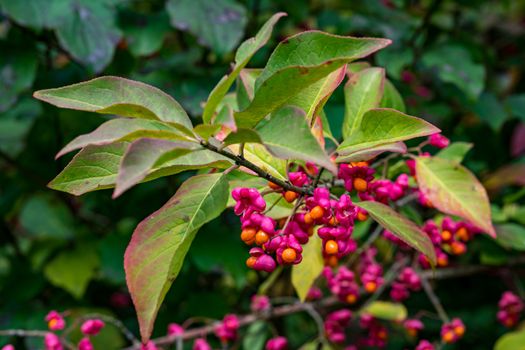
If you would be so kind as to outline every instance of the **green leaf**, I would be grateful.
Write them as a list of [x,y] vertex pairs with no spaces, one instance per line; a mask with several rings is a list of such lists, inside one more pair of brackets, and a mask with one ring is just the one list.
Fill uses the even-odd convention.
[[225,209],[228,198],[228,183],[224,174],[209,174],[192,177],[180,187],[175,195],[161,208],[140,223],[134,232],[125,254],[124,263],[128,288],[132,296],[137,313],[143,343],[149,339],[157,312],[170,286],[177,276],[182,266],[184,258],[196,233],[201,226],[217,217]]
[[520,251],[525,251],[525,227],[517,224],[511,223],[499,225],[495,226],[497,234],[496,240],[499,244],[504,247],[510,249],[514,249]]
[[367,161],[376,157],[380,154],[387,152],[394,152],[398,153],[405,154],[407,150],[406,145],[402,142],[393,142],[395,143],[390,143],[379,145],[369,149],[366,149],[345,155],[341,155],[336,158],[336,162],[348,162]]
[[335,138],[331,129],[330,123],[324,110],[322,110],[321,109],[319,118],[320,116],[324,136],[334,142],[334,144],[338,145],[338,140]]
[[51,238],[63,240],[73,238],[76,230],[74,218],[65,204],[57,199],[47,195],[34,195],[27,200],[22,206],[19,217],[20,224],[30,238]]
[[390,82],[391,81],[387,79],[385,80],[383,96],[380,103],[379,107],[384,108],[390,108],[406,113],[406,108],[405,104],[401,95],[394,85]]
[[[100,146],[88,146],[80,151],[56,178],[51,181],[47,186],[53,189],[78,195],[97,190],[115,187],[120,164],[129,144],[125,141],[113,144]],[[141,181],[144,182],[171,175],[187,170],[198,169],[209,167],[226,168],[232,164],[228,158],[207,150],[203,149],[184,155],[167,153],[159,157],[147,176]]]
[[419,118],[413,117],[392,109],[387,109],[379,108],[377,109],[372,109],[365,113],[362,118],[361,125],[357,131],[344,140],[344,142],[336,149],[340,156],[346,156],[356,152],[373,148],[377,146],[411,139],[418,137],[430,135],[441,131],[431,124]]
[[361,313],[369,314],[376,318],[378,318],[383,320],[400,322],[405,320],[407,317],[407,310],[403,304],[384,301],[374,301],[362,309]]
[[[288,203],[283,197],[282,193],[271,193],[264,197],[268,204],[272,203],[273,207],[266,212],[265,215],[272,218],[277,220],[280,219],[285,218],[291,215],[293,210],[294,205],[292,203]],[[267,186],[267,182],[265,182],[265,186]],[[274,205],[273,203],[278,203]]]
[[201,124],[195,127],[193,131],[198,135],[204,140],[208,140],[211,136],[215,135],[221,128],[221,125]]
[[67,2],[61,1],[31,0],[19,0],[15,1],[9,0],[0,0],[0,9],[9,16],[21,25],[36,29],[51,28],[57,23],[58,17],[67,10]]
[[159,13],[146,16],[135,16],[131,18],[123,25],[123,29],[129,49],[134,56],[148,56],[160,50],[167,35],[171,30],[168,15],[164,12],[159,12]]
[[174,153],[169,152],[159,157],[154,167],[144,181],[147,181],[161,177],[176,174],[188,170],[201,169],[210,167],[223,169],[231,166],[233,161],[221,155],[206,149],[199,149],[181,156],[176,150]]
[[0,150],[1,150],[12,157],[16,157],[24,148],[26,137],[34,123],[35,119],[40,115],[42,111],[41,104],[37,101],[28,97],[22,99],[12,107],[3,113],[0,113]]
[[129,226],[134,225],[134,219],[129,219],[125,221],[126,227],[126,233],[118,232],[113,232],[97,240],[97,250],[99,254],[101,262],[100,267],[100,278],[107,282],[117,286],[122,286],[125,282],[125,277],[124,268],[122,262],[122,258],[124,255],[125,249],[129,241],[129,231],[133,228]]
[[223,99],[219,105],[219,111],[212,123],[219,125],[222,130],[228,129],[234,131],[238,129],[235,123],[234,115],[234,111],[238,109],[237,106],[237,100],[235,94],[231,93],[226,95]]
[[115,114],[125,117],[160,120],[179,124],[189,129],[193,128],[189,117],[179,104],[170,96],[155,87],[139,82],[117,77],[107,76],[55,89],[41,90],[34,93],[34,97],[59,107],[64,108],[95,112],[105,114]]
[[[244,145],[244,155],[245,159],[253,163],[276,178],[283,180],[287,180],[287,161],[274,157],[263,145],[254,143],[248,143]],[[230,147],[234,152],[239,150],[238,145],[231,145]],[[247,173],[253,174],[250,170],[246,170]]]
[[405,67],[410,66],[414,60],[414,54],[412,50],[407,50],[405,45],[397,45],[397,48],[393,45],[385,50],[380,51],[375,58],[378,65],[383,66],[386,70],[389,76],[394,78],[397,80],[401,80],[401,76],[403,71]]
[[287,16],[287,14],[283,12],[278,12],[265,22],[254,37],[250,38],[246,40],[241,44],[237,50],[235,57],[236,66],[239,64],[244,63],[244,67],[254,54],[267,43],[271,36],[274,27],[280,18]]
[[422,192],[438,210],[450,215],[455,215],[464,218],[490,235],[495,237],[495,232],[491,220],[491,213],[489,200],[486,192],[484,188],[470,171],[453,161],[448,160],[435,157],[416,157],[416,171],[419,187]]
[[336,166],[321,147],[313,135],[308,125],[303,111],[294,107],[285,107],[273,114],[270,120],[258,129],[259,134],[265,145],[269,149],[271,153],[280,158],[294,160],[298,160],[311,161],[330,170],[335,174],[337,171]]
[[243,349],[258,350],[263,350],[267,339],[269,334],[268,325],[263,321],[256,321],[249,326],[244,337],[242,342],[243,346]]
[[238,129],[236,132],[232,132],[224,139],[223,144],[227,146],[228,145],[243,143],[262,143],[261,137],[259,135],[256,131],[249,129]]
[[48,188],[73,194],[77,196],[89,192],[101,189],[110,188],[115,184],[120,162],[127,147],[128,143],[123,142],[100,146],[87,146],[74,156],[70,163],[65,167],[59,175],[48,184]]
[[482,121],[490,126],[494,131],[498,132],[501,128],[507,119],[508,115],[503,106],[498,99],[494,93],[484,92],[479,98],[473,109],[476,114]]
[[322,341],[316,340],[302,345],[300,349],[301,350],[331,350],[335,349],[327,342],[329,341]]
[[115,22],[115,12],[113,8],[102,2],[73,1],[68,1],[67,11],[67,15],[61,17],[55,29],[56,35],[61,47],[67,50],[74,58],[88,66],[96,73],[101,72],[112,60],[116,45],[120,39],[121,33]]
[[510,205],[504,207],[504,214],[520,224],[525,225],[525,206],[519,206],[515,204],[508,204]]
[[47,279],[54,285],[67,291],[77,299],[82,297],[90,281],[95,275],[96,270],[99,264],[99,259],[95,251],[89,247],[84,245],[74,250],[65,251],[61,252],[58,256],[47,264],[44,269],[44,273]]
[[244,29],[247,21],[245,7],[232,0],[216,0],[212,1],[204,0],[169,0],[165,6],[171,19],[171,24],[176,28],[183,31],[188,31],[198,37],[199,43],[210,48],[218,54],[222,55],[232,50],[243,37]]
[[127,149],[121,161],[116,182],[113,198],[116,198],[126,191],[146,178],[149,172],[162,157],[169,153],[171,159],[184,155],[199,147],[198,144],[182,141],[172,142],[172,141],[143,138],[131,143]]
[[65,146],[56,156],[57,158],[72,151],[91,145],[104,145],[120,141],[132,141],[137,138],[150,137],[167,138],[177,140],[188,140],[176,128],[168,124],[159,121],[153,120],[119,118],[108,121],[104,123],[91,133],[79,136],[74,139]]
[[475,63],[466,47],[451,45],[442,45],[426,51],[422,58],[422,63],[429,68],[435,71],[437,75],[443,82],[450,83],[456,86],[468,96],[472,100],[476,99],[483,90],[485,77],[485,71],[483,65]]
[[359,130],[363,116],[368,110],[378,107],[383,95],[385,80],[385,71],[381,68],[368,68],[349,75],[349,79],[344,88],[345,100],[345,112],[344,121],[342,127],[342,132],[345,139]]
[[238,108],[242,110],[246,109],[250,104],[254,97],[255,89],[255,82],[258,76],[262,73],[262,69],[242,69],[237,79],[236,90],[236,96]]
[[[356,62],[350,63],[347,65],[347,73],[350,75],[359,72],[363,70],[371,67],[370,63],[365,61],[360,61]],[[383,50],[379,52],[386,51],[384,50]]]
[[237,51],[235,59],[235,64],[233,70],[229,75],[225,75],[211,92],[205,105],[202,117],[204,123],[210,123],[212,120],[213,114],[235,80],[243,68],[247,65],[249,61],[256,52],[267,43],[271,35],[274,26],[281,17],[286,16],[287,15],[281,12],[274,15],[264,24],[256,35],[256,36],[248,39],[241,44]]
[[446,159],[460,163],[462,162],[465,156],[470,150],[473,146],[473,143],[461,142],[456,142],[451,144],[447,147],[439,151],[435,156],[441,158]]
[[356,205],[367,211],[372,218],[382,226],[404,242],[425,255],[426,255],[434,266],[436,262],[436,257],[433,245],[427,234],[425,233],[414,223],[398,213],[390,207],[378,202],[366,201],[362,201],[356,204]]
[[287,103],[288,104],[296,106],[302,109],[305,113],[309,125],[313,125],[312,121],[314,117],[319,115],[324,105],[337,87],[340,85],[345,76],[346,70],[346,65],[331,73],[324,78],[311,85],[299,94],[291,98]]
[[509,96],[505,102],[506,107],[507,107],[511,114],[511,115],[519,118],[523,121],[525,121],[525,94],[517,94]]
[[27,50],[14,49],[8,46],[0,45],[0,51],[2,51],[2,55],[0,55],[0,112],[6,111],[18,100],[18,95],[31,87],[36,75],[38,63],[37,58],[33,51]]
[[322,271],[324,266],[324,260],[322,254],[323,247],[322,246],[322,240],[317,235],[313,235],[309,240],[307,244],[303,246],[303,260],[300,264],[292,266],[292,275],[291,277],[292,283],[301,301],[305,300],[309,290]]
[[525,350],[525,330],[521,329],[519,330],[507,333],[502,336],[497,340],[493,350]]
[[350,61],[367,56],[389,44],[391,40],[383,39],[342,37],[316,31],[310,31],[298,34],[283,41],[276,48],[263,71],[256,81],[254,98],[250,105],[243,111],[236,113],[235,118],[239,127],[252,127],[256,125],[267,115],[283,106],[293,97],[310,86],[337,70]]

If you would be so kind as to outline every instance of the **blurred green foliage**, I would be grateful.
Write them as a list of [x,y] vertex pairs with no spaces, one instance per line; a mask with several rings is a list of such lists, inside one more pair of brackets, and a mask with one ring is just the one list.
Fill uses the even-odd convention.
[[[525,5],[522,1],[440,0],[380,0],[360,1],[332,0],[291,1],[227,0],[0,0],[0,304],[0,328],[44,328],[43,317],[48,309],[70,310],[74,313],[97,310],[117,316],[136,332],[136,321],[125,286],[122,256],[134,226],[144,217],[161,206],[189,174],[182,174],[140,185],[114,201],[107,190],[75,197],[46,189],[45,185],[66,165],[71,156],[53,160],[58,150],[75,136],[90,131],[107,119],[102,116],[54,108],[32,99],[32,91],[75,83],[102,74],[128,77],[157,86],[175,97],[196,120],[202,113],[201,103],[229,67],[235,47],[245,38],[252,36],[264,21],[280,10],[289,15],[277,25],[275,38],[255,56],[250,66],[261,67],[280,38],[308,29],[318,29],[342,35],[389,37],[395,43],[372,58],[374,64],[386,67],[388,76],[404,96],[409,114],[423,117],[440,127],[453,140],[473,143],[465,164],[482,178],[491,179],[489,189],[494,202],[494,220],[517,243],[511,247],[523,250],[525,198],[524,180],[525,146]],[[163,335],[167,321],[182,321],[191,316],[221,317],[228,312],[247,312],[247,296],[254,294],[262,277],[244,267],[246,251],[238,237],[239,228],[234,216],[226,214],[202,229],[189,252],[189,258],[161,310],[154,335]],[[501,292],[519,282],[518,271],[500,277],[493,275],[443,282],[437,290],[451,315],[462,316],[470,329],[462,343],[466,348],[489,349],[504,329],[495,325],[496,302]],[[277,321],[276,326],[289,334],[293,349],[314,337],[316,327],[306,318],[298,315]],[[486,238],[479,238],[464,259],[475,263],[500,264],[511,254]],[[345,102],[340,88],[325,109],[330,120],[342,120]],[[124,343],[120,335],[108,326],[104,349],[117,348]],[[425,296],[417,296],[408,302],[409,311],[429,309]],[[292,295],[291,285],[282,282],[271,288],[274,295]],[[402,349],[407,339],[393,338],[390,349]],[[257,322],[248,329],[249,334],[268,332]],[[436,332],[439,326],[438,322],[427,329]],[[342,130],[332,130],[337,138]]]

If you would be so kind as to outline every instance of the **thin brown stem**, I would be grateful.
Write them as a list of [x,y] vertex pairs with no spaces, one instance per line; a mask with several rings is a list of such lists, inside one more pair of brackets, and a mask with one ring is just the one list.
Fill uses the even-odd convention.
[[[339,303],[335,297],[330,297],[316,303],[312,302],[302,303],[298,302],[281,306],[275,307],[267,314],[250,314],[239,317],[239,326],[242,327],[259,320],[266,320],[285,316],[301,312],[311,312],[312,308],[320,308],[333,306]],[[181,335],[176,336],[172,335],[157,338],[152,340],[157,345],[167,345],[176,343],[180,339],[184,341],[204,336],[205,335],[213,333],[218,322],[213,323],[205,326],[187,330]],[[138,350],[141,346],[132,346],[125,349],[126,350]]]
[[[0,336],[6,336],[27,337],[45,337],[51,331],[37,330],[33,330],[13,329],[6,330],[0,330]],[[59,337],[61,342],[63,346],[69,350],[74,350],[75,346],[68,341],[64,337]]]
[[317,175],[316,174],[316,178],[314,179],[312,187],[315,188],[316,188],[321,178],[323,171],[324,173],[324,168],[320,168]]
[[245,159],[243,155],[236,155],[224,149],[220,149],[217,147],[205,141],[201,141],[200,144],[205,148],[222,155],[234,161],[237,165],[242,166],[251,170],[261,177],[276,184],[284,189],[298,193],[304,195],[312,195],[312,189],[305,187],[299,187],[294,185],[287,181],[280,180],[259,167],[251,162]]
[[434,292],[427,278],[420,276],[421,278],[421,284],[430,301],[433,305],[442,322],[446,323],[450,322],[449,316],[448,315],[444,309],[438,297]]
[[359,248],[352,256],[347,264],[351,265],[361,254],[363,252],[371,246],[380,235],[383,230],[382,226],[378,225],[370,235],[368,239]]
[[272,210],[283,198],[282,196],[278,196],[280,197],[272,203],[263,213],[264,214],[266,214]]
[[420,275],[425,278],[431,280],[438,280],[451,278],[455,278],[473,275],[492,271],[497,272],[507,269],[512,266],[521,265],[525,264],[525,255],[522,255],[509,260],[506,265],[498,266],[472,265],[460,266],[446,268],[442,268],[435,270],[428,270],[420,272]]
[[140,342],[135,336],[120,320],[110,316],[96,313],[91,313],[93,314],[88,314],[81,317],[82,320],[95,319],[100,319],[109,324],[111,324],[117,328],[124,336],[128,341],[135,345],[140,345]]

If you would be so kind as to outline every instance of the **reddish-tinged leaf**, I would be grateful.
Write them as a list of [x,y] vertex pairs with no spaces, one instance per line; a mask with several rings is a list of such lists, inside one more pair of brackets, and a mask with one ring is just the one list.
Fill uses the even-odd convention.
[[346,64],[344,66],[333,72],[324,78],[313,84],[291,99],[286,103],[288,104],[296,106],[300,108],[305,112],[307,120],[311,124],[314,117],[320,115],[318,114],[334,91],[340,84],[345,77],[346,69]]
[[374,158],[379,155],[385,152],[394,152],[403,154],[406,153],[407,149],[406,145],[402,142],[395,142],[377,146],[372,148],[359,151],[345,155],[338,156],[336,160],[338,162],[348,162],[367,161]]
[[323,79],[349,62],[367,56],[391,43],[388,39],[343,37],[317,31],[307,31],[288,38],[281,42],[272,54],[265,68],[255,83],[255,95],[249,106],[242,111],[235,114],[235,118],[238,126],[250,128],[255,126],[269,114],[287,104],[293,98],[309,87]]
[[129,143],[123,142],[119,142],[101,146],[91,145],[84,148],[74,156],[70,163],[48,184],[48,187],[55,190],[62,191],[78,196],[88,192],[113,187],[116,180],[120,162]]
[[373,148],[385,144],[408,140],[413,138],[431,135],[440,131],[438,128],[422,119],[404,114],[393,109],[385,108],[369,109],[363,116],[359,126],[355,132],[351,133],[337,149],[340,156],[345,156],[360,151]]
[[82,135],[77,137],[67,144],[56,156],[56,159],[67,153],[91,145],[104,145],[120,141],[131,141],[135,139],[143,137],[168,138],[174,140],[180,140],[187,139],[187,136],[183,136],[176,128],[168,124],[159,121],[139,119],[120,118],[107,121],[89,134]]
[[228,182],[225,176],[219,173],[195,176],[186,181],[177,192],[164,206],[141,222],[135,230],[126,251],[124,259],[127,285],[132,297],[136,309],[143,343],[149,339],[158,310],[168,290],[180,271],[186,254],[198,229],[203,225],[215,218],[225,209],[228,198]]
[[368,201],[363,201],[356,203],[356,205],[366,210],[372,218],[382,226],[404,242],[425,255],[426,255],[434,266],[436,262],[435,250],[431,241],[427,234],[422,231],[416,224],[395,211],[391,207],[378,202]]
[[130,188],[145,179],[148,174],[154,167],[159,159],[167,154],[171,154],[171,160],[190,152],[198,147],[198,144],[182,141],[172,142],[172,141],[144,138],[132,142],[126,151],[120,164],[119,171],[113,196],[114,199]]
[[489,175],[484,179],[483,183],[487,190],[491,192],[496,191],[506,186],[514,185],[517,186],[525,186],[525,164],[521,163],[516,164],[505,165]]
[[321,147],[321,148],[325,149],[326,144],[323,129],[323,125],[322,121],[320,117],[315,117],[314,122],[312,128],[312,134],[314,135]]
[[419,187],[422,192],[437,209],[447,214],[454,215],[464,218],[495,238],[496,234],[492,224],[490,204],[485,189],[471,172],[456,162],[451,160],[442,159],[437,157],[418,157],[416,160],[416,171]]
[[126,117],[160,120],[179,124],[191,130],[192,126],[189,117],[177,101],[167,94],[152,86],[139,82],[118,77],[106,76],[59,88],[36,91],[34,97],[59,107],[108,114],[114,114]]

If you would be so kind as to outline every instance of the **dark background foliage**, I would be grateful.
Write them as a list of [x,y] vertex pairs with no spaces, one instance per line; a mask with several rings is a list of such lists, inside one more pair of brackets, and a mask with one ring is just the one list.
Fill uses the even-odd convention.
[[[93,311],[108,313],[121,319],[136,332],[136,317],[126,290],[122,257],[133,228],[140,220],[164,204],[190,172],[140,185],[114,201],[107,190],[76,197],[46,189],[46,184],[66,165],[71,156],[53,160],[58,150],[73,137],[90,131],[106,120],[104,116],[54,108],[31,98],[32,91],[84,81],[98,75],[117,75],[153,84],[174,96],[197,121],[208,93],[228,69],[238,42],[252,35],[271,14],[282,10],[289,14],[277,26],[270,44],[258,53],[249,65],[260,68],[279,39],[303,30],[318,29],[342,35],[387,37],[395,43],[372,58],[373,64],[386,67],[388,75],[404,96],[410,114],[420,116],[438,125],[454,141],[474,142],[465,164],[487,183],[493,200],[495,219],[515,241],[514,248],[525,249],[525,188],[519,186],[525,183],[525,81],[523,74],[525,55],[525,5],[522,1],[440,0],[411,0],[356,1],[334,0],[289,1],[179,0],[132,1],[120,0],[0,0],[0,239],[0,328],[44,329],[43,317],[49,309],[70,310],[72,315]],[[154,334],[163,335],[167,321],[181,322],[192,316],[219,317],[228,312],[247,312],[248,297],[257,291],[263,277],[245,268],[246,249],[238,238],[239,226],[230,212],[202,229],[194,242],[183,269],[161,309]],[[461,348],[489,349],[504,329],[495,323],[496,302],[503,289],[520,288],[520,270],[500,270],[483,276],[450,280],[439,285],[437,291],[450,314],[463,317],[469,329]],[[474,243],[464,261],[500,265],[512,254],[483,237]],[[277,321],[276,326],[289,335],[294,348],[315,336],[315,325],[306,317],[299,315]],[[334,123],[343,119],[343,95],[337,90],[325,111]],[[109,326],[98,339],[105,349],[119,348],[125,341]],[[272,295],[293,295],[286,274],[271,288]],[[408,303],[409,311],[430,310],[424,295],[417,295]],[[398,349],[409,343],[398,335],[389,348]],[[435,334],[441,324],[429,322],[428,329]],[[510,166],[506,173],[498,173],[503,166]]]

